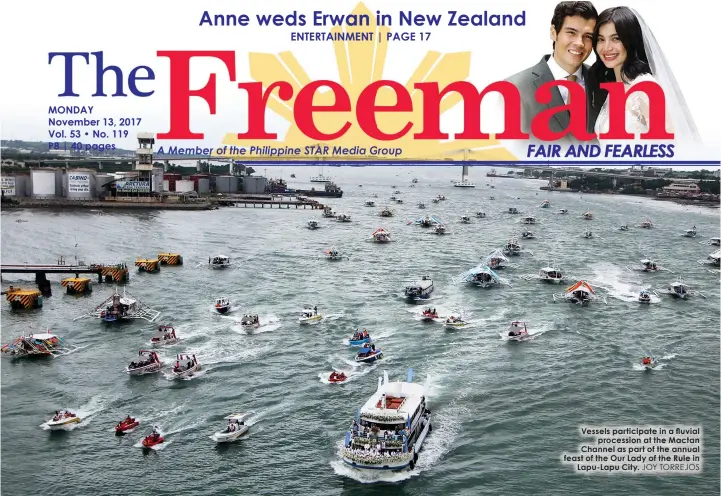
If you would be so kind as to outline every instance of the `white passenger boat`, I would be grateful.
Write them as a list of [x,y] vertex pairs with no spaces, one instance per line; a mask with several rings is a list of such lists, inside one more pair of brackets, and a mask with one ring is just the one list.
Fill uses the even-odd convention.
[[226,428],[220,431],[215,432],[211,439],[212,439],[219,443],[232,442],[237,440],[248,433],[250,427],[245,422],[250,415],[249,413],[234,413],[223,418],[228,421]]
[[415,469],[425,439],[432,430],[431,413],[427,406],[427,400],[430,376],[424,385],[412,383],[413,372],[410,368],[406,382],[389,382],[387,371],[379,381],[377,390],[358,411],[357,415],[346,434],[343,447],[340,454],[343,462],[356,470],[392,470]]
[[218,255],[211,258],[209,258],[209,265],[214,269],[224,269],[231,266],[230,258],[226,256],[222,255]]
[[161,346],[174,344],[178,343],[180,339],[177,335],[175,330],[172,326],[164,325],[160,325],[156,333],[151,339],[152,344],[155,346]]
[[406,298],[411,301],[418,301],[428,299],[434,290],[433,280],[428,276],[422,276],[421,279],[405,287],[404,293]]
[[179,354],[175,365],[172,371],[172,376],[175,378],[187,378],[193,376],[195,372],[200,371],[201,367],[195,355]]
[[163,364],[155,351],[147,350],[139,350],[138,355],[143,358],[131,362],[126,368],[126,372],[130,375],[140,375],[157,372],[162,369]]
[[313,307],[306,305],[301,312],[299,319],[299,324],[309,324],[321,321],[323,319],[323,315],[319,314],[318,315],[317,306]]
[[66,410],[61,410],[56,412],[55,416],[50,420],[45,423],[51,430],[58,430],[63,429],[67,426],[73,424],[82,422],[82,419],[74,413]]
[[512,341],[521,341],[528,338],[530,336],[525,322],[515,321],[510,324],[509,329],[502,333],[501,332],[501,337],[507,340]]

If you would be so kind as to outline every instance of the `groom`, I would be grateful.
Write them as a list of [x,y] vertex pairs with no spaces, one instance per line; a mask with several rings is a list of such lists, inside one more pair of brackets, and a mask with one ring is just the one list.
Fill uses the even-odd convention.
[[[522,99],[521,126],[523,131],[530,134],[532,119],[543,110],[567,104],[568,92],[566,88],[560,86],[552,88],[552,101],[548,104],[539,104],[535,97],[536,90],[545,83],[556,80],[568,80],[579,83],[585,89],[589,74],[588,67],[583,63],[593,51],[592,37],[598,15],[592,3],[588,1],[564,1],[556,5],[550,27],[550,36],[553,43],[553,54],[544,56],[538,64],[514,75],[506,79],[517,87]],[[562,132],[569,126],[569,111],[557,112],[549,121],[550,129],[555,132]],[[593,133],[598,111],[593,109],[590,98],[590,92],[586,92],[586,118],[587,130]],[[561,144],[580,143],[570,132],[561,140]]]

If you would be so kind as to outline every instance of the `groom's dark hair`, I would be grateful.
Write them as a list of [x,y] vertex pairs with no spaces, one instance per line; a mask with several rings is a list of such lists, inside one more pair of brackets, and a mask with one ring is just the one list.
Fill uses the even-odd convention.
[[[598,12],[590,1],[562,1],[555,8],[553,16],[551,21],[552,25],[555,29],[556,33],[560,32],[566,17],[580,16],[585,19],[590,20],[594,20],[598,18]],[[555,42],[553,42],[553,47],[555,50]]]

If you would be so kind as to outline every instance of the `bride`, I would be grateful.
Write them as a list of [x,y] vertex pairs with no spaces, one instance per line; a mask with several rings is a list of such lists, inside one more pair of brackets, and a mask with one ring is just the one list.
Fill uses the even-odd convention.
[[[597,59],[590,70],[592,77],[593,107],[601,106],[594,130],[597,135],[608,132],[609,126],[609,117],[607,101],[607,91],[600,88],[599,83],[622,81],[627,92],[634,85],[643,81],[652,81],[658,83],[664,91],[666,98],[666,127],[669,132],[673,132],[676,141],[691,142],[700,142],[700,136],[678,85],[650,29],[636,12],[627,7],[617,7],[604,10],[599,16],[593,35],[593,48]],[[638,91],[628,97],[625,110],[625,124],[627,132],[635,135],[637,139],[639,134],[647,132],[649,119],[649,100],[645,93]]]

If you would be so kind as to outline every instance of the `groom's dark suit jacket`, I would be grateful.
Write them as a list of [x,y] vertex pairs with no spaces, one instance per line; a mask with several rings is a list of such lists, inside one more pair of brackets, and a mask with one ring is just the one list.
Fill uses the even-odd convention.
[[[530,134],[532,120],[537,114],[546,109],[565,105],[558,88],[553,88],[551,104],[542,105],[538,103],[535,98],[536,91],[542,84],[555,80],[547,63],[551,55],[545,55],[539,63],[506,79],[517,87],[521,96],[522,104],[521,127],[523,131]],[[584,81],[587,89],[586,94],[587,129],[590,133],[594,133],[594,126],[599,113],[591,104],[591,96],[588,90],[589,68],[584,64],[582,70]],[[569,126],[569,111],[554,113],[554,118],[550,120],[550,127],[555,132],[561,132]],[[561,143],[580,143],[576,138],[569,134],[563,139]],[[532,135],[531,140],[538,141]]]

